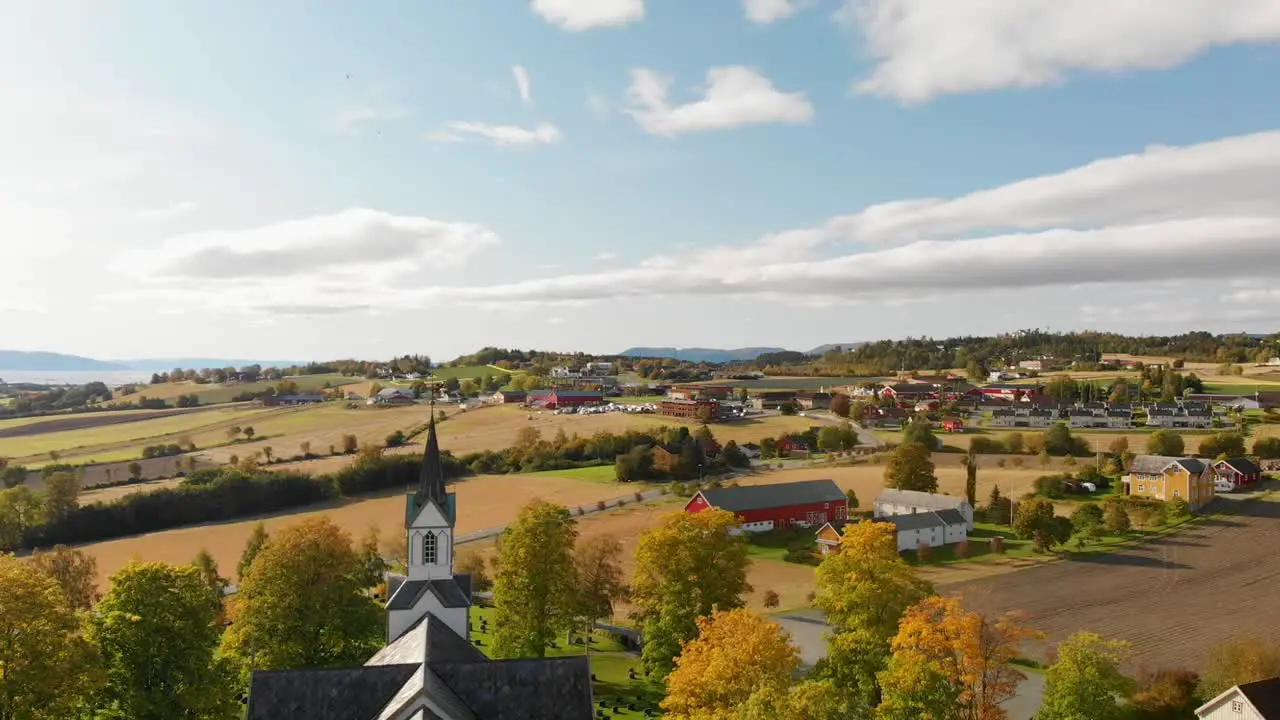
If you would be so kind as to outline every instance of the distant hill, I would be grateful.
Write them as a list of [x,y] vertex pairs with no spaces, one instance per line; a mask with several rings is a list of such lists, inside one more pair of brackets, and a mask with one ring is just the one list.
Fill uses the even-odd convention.
[[69,372],[92,371],[124,371],[132,368],[120,363],[104,361],[80,356],[49,352],[38,352],[0,350],[0,370],[21,371],[46,371]]
[[808,351],[806,354],[816,356],[821,355],[833,349],[840,349],[847,351],[855,349],[867,344],[866,342],[854,342],[852,343],[837,343],[825,344]]
[[126,369],[155,372],[169,371],[175,368],[190,369],[220,368],[233,367],[238,368],[253,365],[282,368],[299,365],[306,365],[307,361],[285,360],[260,360],[237,358],[142,358],[110,361],[126,366]]
[[759,347],[730,349],[656,347],[633,347],[618,354],[627,357],[658,358],[670,358],[692,362],[703,362],[722,363],[753,360],[760,355],[767,353],[782,352],[786,349],[774,347]]

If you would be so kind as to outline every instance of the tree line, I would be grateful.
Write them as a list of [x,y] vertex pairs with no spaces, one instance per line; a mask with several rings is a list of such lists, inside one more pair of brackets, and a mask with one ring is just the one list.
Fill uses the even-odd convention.
[[92,556],[60,546],[24,561],[0,554],[0,635],[7,639],[0,651],[0,718],[7,720],[53,720],[60,717],[93,720],[166,720],[170,718],[229,720],[241,717],[252,671],[322,668],[363,664],[384,642],[385,623],[376,592],[385,570],[376,529],[358,543],[324,517],[289,525],[270,536],[259,523],[238,564],[239,593],[228,601],[224,593],[231,581],[204,549],[186,567],[134,560],[110,578],[107,591],[99,596],[97,563]]

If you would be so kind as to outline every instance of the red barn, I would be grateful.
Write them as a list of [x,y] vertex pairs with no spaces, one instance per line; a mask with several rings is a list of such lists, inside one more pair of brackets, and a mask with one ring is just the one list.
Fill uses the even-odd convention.
[[597,404],[603,402],[603,393],[596,391],[587,391],[565,390],[556,389],[547,394],[541,401],[544,407],[551,409],[592,404]]
[[742,530],[749,532],[760,532],[797,525],[803,527],[820,527],[828,522],[848,519],[848,498],[832,480],[826,479],[764,485],[708,489],[698,492],[686,505],[685,512],[699,512],[713,508],[732,512],[742,519]]
[[964,428],[964,424],[963,421],[957,418],[945,418],[942,423],[943,429],[947,432],[963,432]]

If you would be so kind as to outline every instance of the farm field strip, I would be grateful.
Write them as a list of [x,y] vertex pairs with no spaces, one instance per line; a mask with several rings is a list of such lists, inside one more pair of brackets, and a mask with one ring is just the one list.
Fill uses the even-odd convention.
[[289,411],[288,409],[251,408],[238,407],[226,409],[217,408],[206,411],[74,430],[0,439],[0,455],[19,459],[34,458],[52,451],[58,451],[68,458],[90,456],[97,451],[121,450],[136,445],[139,450],[144,445],[175,441],[182,436],[192,436],[210,429],[224,427],[239,423],[250,423],[260,418]]
[[[201,384],[189,381],[153,385],[137,384],[138,392],[117,397],[110,402],[135,402],[142,397],[164,399],[171,399],[182,395],[195,394],[199,397],[202,404],[229,403],[233,397],[246,393],[254,393],[276,387],[280,381],[260,381],[256,382],[219,384],[215,383]],[[286,378],[297,384],[300,392],[313,392],[321,390],[327,384],[331,387],[338,387],[357,382],[362,378],[333,373],[315,375],[293,376]]]

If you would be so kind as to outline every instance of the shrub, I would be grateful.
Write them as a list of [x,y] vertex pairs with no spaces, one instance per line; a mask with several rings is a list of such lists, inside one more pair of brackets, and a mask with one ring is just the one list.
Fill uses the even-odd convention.
[[396,447],[404,444],[406,438],[402,430],[396,430],[389,434],[385,439],[385,443],[386,447]]
[[780,603],[780,599],[778,593],[771,589],[765,591],[762,599],[762,603],[765,608],[777,608]]
[[809,591],[806,595],[806,602],[810,604],[814,603],[816,599],[816,591]]
[[634,498],[636,502],[641,502],[644,500],[644,496],[642,492],[638,491],[634,493]]
[[583,516],[585,512],[583,506],[578,506],[580,507],[577,507],[575,512],[577,516]]
[[1000,458],[997,462],[997,466],[1004,469],[1007,465],[1007,458]]
[[616,507],[623,507],[627,502],[625,498],[619,498],[616,502]]
[[1012,458],[1012,464],[1014,468],[1022,468],[1025,463],[1024,458],[1019,456]]
[[1184,498],[1179,497],[1175,497],[1168,501],[1166,507],[1166,513],[1169,520],[1181,520],[1190,516],[1191,512],[1189,504]]
[[605,501],[601,500],[596,503],[596,511],[602,511],[606,509],[606,505]]

